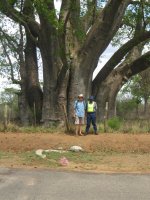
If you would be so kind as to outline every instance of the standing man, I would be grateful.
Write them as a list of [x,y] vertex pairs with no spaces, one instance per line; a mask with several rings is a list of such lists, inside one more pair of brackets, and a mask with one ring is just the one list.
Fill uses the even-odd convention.
[[97,105],[95,101],[94,102],[94,97],[92,96],[91,95],[87,102],[86,107],[87,118],[86,131],[86,135],[88,134],[90,127],[91,121],[94,129],[95,136],[96,135],[98,135],[97,130],[96,119],[96,115]]
[[76,127],[76,136],[80,135],[80,136],[84,135],[82,133],[82,125],[84,124],[85,110],[85,103],[84,99],[83,94],[79,94],[81,95],[78,95],[78,99],[75,101],[74,106],[75,123]]

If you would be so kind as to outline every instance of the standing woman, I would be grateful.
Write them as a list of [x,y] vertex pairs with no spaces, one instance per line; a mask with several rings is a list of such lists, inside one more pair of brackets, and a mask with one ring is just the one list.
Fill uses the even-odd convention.
[[80,135],[80,136],[84,135],[82,133],[82,125],[84,124],[85,110],[85,104],[83,94],[79,94],[81,95],[78,95],[78,99],[75,101],[74,106],[75,123],[76,127],[76,136]]

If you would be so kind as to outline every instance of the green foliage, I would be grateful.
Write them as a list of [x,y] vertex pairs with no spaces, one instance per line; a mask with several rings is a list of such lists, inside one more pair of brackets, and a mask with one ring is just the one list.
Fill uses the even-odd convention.
[[122,117],[122,118],[127,114],[128,114],[134,110],[136,108],[137,104],[135,100],[136,99],[124,99],[120,101],[117,101],[117,111],[118,115]]
[[119,118],[117,117],[115,117],[108,120],[108,125],[111,129],[115,130],[119,130],[120,126],[121,126],[121,122]]
[[9,4],[13,6],[14,6],[14,4],[18,1],[16,0],[8,0]]
[[11,104],[17,102],[17,94],[15,93],[19,93],[17,92],[19,91],[13,88],[6,88],[5,90],[1,92],[1,96],[0,101],[1,105],[3,103]]
[[[12,88],[9,88],[5,89],[5,90],[1,92],[0,99],[0,119],[3,120],[4,120],[4,112],[6,103],[8,105],[7,108],[7,115],[8,119],[7,119],[8,121],[15,120],[17,117],[18,119],[18,98],[16,92],[17,90]],[[16,126],[14,129],[14,126],[9,127],[14,133],[16,129]]]
[[59,26],[58,21],[56,15],[56,11],[54,7],[53,6],[53,0],[34,0],[34,4],[37,11],[37,12],[47,20],[49,21],[51,25],[57,28],[58,28],[58,24]]
[[126,94],[128,93],[132,95],[132,99],[138,104],[140,104],[142,101],[143,100],[147,99],[148,100],[150,96],[150,86],[149,88],[150,82],[150,70],[148,67],[148,69],[135,76],[132,77],[129,81],[123,88],[121,92],[123,93],[121,94]]
[[136,4],[132,4],[128,6],[128,10],[127,8],[122,22],[122,25],[118,31],[113,39],[112,44],[114,46],[121,46],[124,42],[125,41],[130,39],[134,37],[135,31],[136,31],[136,35],[141,32],[136,30],[136,27],[138,22],[139,24],[140,20],[142,24],[143,22],[144,24],[143,28],[145,28],[145,30],[149,31],[150,26],[148,22],[150,21],[150,7],[148,1],[146,4],[146,1],[138,1],[140,2]]

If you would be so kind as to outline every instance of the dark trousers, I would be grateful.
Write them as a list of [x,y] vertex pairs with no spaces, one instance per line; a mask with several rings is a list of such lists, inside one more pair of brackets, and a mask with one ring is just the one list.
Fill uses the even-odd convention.
[[87,113],[87,120],[86,129],[86,133],[90,132],[89,131],[90,125],[91,123],[91,121],[94,129],[95,134],[97,132],[96,119],[96,113],[95,112],[93,113]]

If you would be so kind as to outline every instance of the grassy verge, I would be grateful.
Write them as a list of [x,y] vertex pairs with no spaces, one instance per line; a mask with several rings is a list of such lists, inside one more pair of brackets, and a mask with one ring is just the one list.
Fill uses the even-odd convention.
[[[150,133],[150,120],[141,120],[143,119],[137,120],[123,120],[116,117],[113,118],[108,120],[106,124],[107,124],[107,126],[106,128],[108,133],[124,133],[133,134],[146,133]],[[17,125],[13,123],[9,123],[7,126],[7,129],[4,129],[4,126],[1,122],[0,127],[0,132],[15,132],[24,133],[60,133],[60,129],[64,134],[66,132],[66,128],[63,126],[58,126],[58,124],[53,124],[51,127],[47,128],[46,128],[42,126],[32,126],[22,127]],[[103,124],[102,122],[97,124],[98,128],[98,132],[103,133],[104,133],[104,122]],[[74,125],[71,125],[71,133],[74,133],[75,128]],[[85,129],[85,125],[83,128],[83,132]],[[93,130],[91,127],[91,132],[92,134]]]
[[[46,158],[44,159],[36,155],[34,151],[31,151],[19,153],[8,153],[0,151],[0,166],[7,167],[39,168],[60,169],[75,170],[79,171],[81,170],[86,171],[103,172],[101,171],[120,172],[140,172],[144,173],[146,172],[150,172],[150,153],[127,153],[107,152],[99,152],[89,153],[85,152],[77,153],[70,152],[59,154],[61,153],[50,152],[52,153],[46,153]],[[68,159],[69,163],[66,167],[60,165],[59,161],[61,157],[65,157]]]

